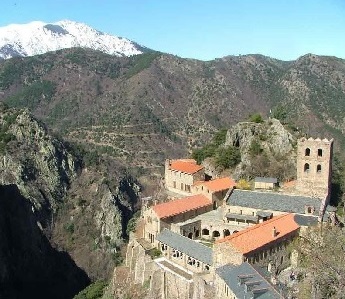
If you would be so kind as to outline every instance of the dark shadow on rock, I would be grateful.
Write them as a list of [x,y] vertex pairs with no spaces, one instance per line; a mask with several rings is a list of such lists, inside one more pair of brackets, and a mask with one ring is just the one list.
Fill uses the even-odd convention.
[[30,201],[22,196],[16,185],[10,185],[6,186],[0,186],[0,298],[6,298],[10,299],[19,298],[71,298],[90,283],[90,280],[85,272],[77,266],[68,253],[59,251],[52,247],[49,241],[40,228],[37,222],[37,218],[34,213]]

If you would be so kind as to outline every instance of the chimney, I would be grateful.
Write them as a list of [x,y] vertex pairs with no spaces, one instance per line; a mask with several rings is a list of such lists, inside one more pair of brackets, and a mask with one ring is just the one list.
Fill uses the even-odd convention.
[[266,287],[262,288],[256,288],[251,290],[252,294],[251,298],[255,299],[256,298],[260,297],[262,294],[267,292],[268,290],[268,288],[264,288]]
[[275,226],[274,225],[272,232],[272,236],[275,238],[277,235],[277,231]]

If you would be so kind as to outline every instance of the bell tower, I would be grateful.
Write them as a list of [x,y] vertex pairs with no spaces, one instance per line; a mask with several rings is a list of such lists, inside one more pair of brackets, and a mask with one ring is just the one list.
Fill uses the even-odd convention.
[[300,193],[325,200],[327,203],[329,198],[331,189],[331,175],[333,151],[333,140],[315,138],[302,138],[298,140],[297,159],[297,181],[296,188]]

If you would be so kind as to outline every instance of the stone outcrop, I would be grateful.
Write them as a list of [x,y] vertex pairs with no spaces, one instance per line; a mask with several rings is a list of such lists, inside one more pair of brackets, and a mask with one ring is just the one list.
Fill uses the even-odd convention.
[[39,122],[32,117],[27,110],[22,111],[18,111],[10,109],[5,109],[1,115],[1,121],[2,131],[6,134],[11,135],[13,140],[8,142],[4,146],[0,161],[0,184],[4,185],[13,184],[17,185],[22,194],[31,201],[34,211],[40,216],[40,220],[43,227],[49,226],[50,222],[45,220],[49,219],[65,195],[68,187],[72,178],[76,177],[79,166],[77,160],[71,155],[62,142],[48,134],[47,130],[44,125]]
[[[17,191],[12,194],[8,191],[5,197],[0,195],[0,220],[1,224],[0,235],[0,285],[6,284],[6,296],[10,299],[17,287],[16,283],[23,285],[22,292],[28,292],[31,287],[43,282],[48,286],[54,284],[61,289],[55,294],[59,298],[69,298],[89,283],[90,279],[107,279],[114,267],[113,254],[117,251],[126,236],[126,224],[134,212],[140,188],[134,179],[118,170],[115,177],[110,177],[110,173],[100,169],[85,168],[81,159],[74,156],[72,148],[50,134],[44,125],[37,120],[26,110],[10,109],[0,105],[0,187],[7,189],[11,186]],[[35,297],[40,298],[50,287],[35,290]],[[16,238],[21,241],[17,246],[12,238]],[[44,268],[44,263],[53,265]],[[62,283],[67,278],[71,283]],[[18,263],[14,259],[18,259],[23,266]]]
[[[265,167],[268,171],[270,166],[272,167],[275,162],[281,164],[282,160],[286,160],[285,168],[293,167],[295,170],[296,156],[294,152],[297,142],[297,138],[285,129],[285,128],[277,119],[268,119],[262,123],[246,122],[242,122],[237,124],[227,131],[225,146],[235,146],[239,148],[241,153],[241,162],[236,168],[233,175],[235,178],[261,176],[277,176],[281,175],[280,180],[296,174],[289,171],[285,173],[278,170],[270,169],[273,171],[263,172]],[[255,163],[260,163],[260,160],[264,165],[255,165]],[[261,160],[257,158],[261,156]]]

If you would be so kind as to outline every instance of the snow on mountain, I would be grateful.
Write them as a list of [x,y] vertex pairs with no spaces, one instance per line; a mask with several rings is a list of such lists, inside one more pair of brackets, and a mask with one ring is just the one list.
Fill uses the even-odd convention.
[[7,59],[16,56],[31,56],[61,49],[75,47],[89,48],[101,51],[112,55],[121,56],[129,56],[143,53],[142,48],[135,43],[127,39],[103,33],[92,28],[83,23],[79,23],[67,20],[63,20],[55,23],[47,23],[36,21],[26,24],[12,24],[4,27],[0,27],[0,58]]

